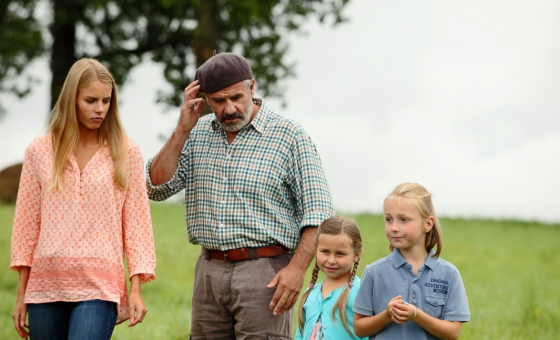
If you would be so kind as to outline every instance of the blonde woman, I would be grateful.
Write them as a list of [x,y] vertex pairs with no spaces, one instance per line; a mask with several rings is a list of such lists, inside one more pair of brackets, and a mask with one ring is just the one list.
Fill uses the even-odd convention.
[[[130,318],[130,327],[142,322],[147,311],[142,298],[140,284],[155,280],[155,254],[149,204],[144,182],[143,163],[138,146],[126,137],[119,118],[116,87],[112,75],[101,63],[92,59],[80,59],[71,67],[51,116],[48,134],[34,140],[26,150],[13,226],[10,268],[19,272],[17,297],[13,315],[15,328],[22,338],[43,339],[110,339],[115,325]],[[122,256],[126,256],[130,279],[130,295],[128,293]],[[25,322],[28,313],[29,327]]]

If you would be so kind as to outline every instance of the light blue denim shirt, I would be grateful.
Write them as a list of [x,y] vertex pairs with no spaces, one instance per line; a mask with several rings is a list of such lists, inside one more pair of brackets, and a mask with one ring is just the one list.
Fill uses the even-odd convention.
[[[332,291],[324,300],[322,297],[322,285],[324,281],[315,285],[308,297],[303,308],[303,315],[304,323],[303,336],[296,324],[297,330],[295,340],[308,340],[311,336],[317,320],[321,315],[324,340],[334,339],[338,340],[351,339],[368,339],[366,338],[360,338],[355,335],[351,336],[344,327],[341,321],[339,311],[335,313],[336,320],[332,320],[332,310],[334,305],[346,287],[346,285],[337,289]],[[353,321],[353,317],[352,306],[360,285],[360,278],[356,276],[353,281],[351,289],[349,294],[345,311],[346,315],[346,319],[350,329],[354,334]]]
[[[465,289],[458,269],[452,264],[444,260],[433,258],[433,249],[424,264],[419,268],[418,275],[413,274],[412,267],[402,256],[399,250],[395,249],[390,255],[367,266],[363,273],[361,285],[355,300],[353,311],[364,316],[371,316],[383,312],[392,298],[402,294],[402,299],[413,305],[417,308],[436,318],[444,320],[466,322],[470,321],[470,313]],[[391,339],[438,339],[413,322],[409,321],[403,324],[391,323],[378,333],[369,337],[376,340]]]

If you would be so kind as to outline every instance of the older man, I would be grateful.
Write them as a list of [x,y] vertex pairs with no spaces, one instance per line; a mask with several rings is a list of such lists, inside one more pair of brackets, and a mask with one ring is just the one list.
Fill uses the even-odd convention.
[[[172,135],[162,149],[147,165],[147,182],[149,197],[154,200],[164,200],[184,188],[187,226],[190,243],[202,245],[201,254],[196,265],[193,291],[191,339],[291,339],[293,314],[291,310],[299,295],[305,272],[313,257],[317,225],[334,214],[331,197],[320,159],[310,138],[300,125],[270,110],[261,99],[254,98],[254,81],[249,64],[242,56],[230,53],[222,53],[213,56],[197,70],[194,81],[185,90],[179,121]],[[214,113],[198,118],[206,102],[197,95],[204,92]]]

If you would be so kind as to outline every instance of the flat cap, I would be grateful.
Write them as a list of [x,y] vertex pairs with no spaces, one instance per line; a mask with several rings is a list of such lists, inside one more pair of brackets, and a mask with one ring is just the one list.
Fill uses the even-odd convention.
[[240,55],[232,53],[220,53],[213,56],[197,69],[194,79],[199,81],[200,91],[206,93],[212,93],[239,82],[248,79],[252,79],[253,77],[251,69],[246,59]]

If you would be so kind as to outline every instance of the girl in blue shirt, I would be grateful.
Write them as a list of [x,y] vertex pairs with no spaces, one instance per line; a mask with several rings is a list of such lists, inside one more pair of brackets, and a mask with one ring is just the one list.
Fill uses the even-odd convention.
[[455,339],[459,337],[463,322],[471,321],[466,292],[460,274],[455,266],[439,257],[442,247],[440,224],[436,216],[429,191],[417,183],[405,183],[398,186],[384,201],[385,233],[390,243],[391,254],[367,266],[362,276],[363,280],[353,307],[355,332],[361,336],[368,336],[374,340],[413,339],[425,340],[440,339]]
[[[353,317],[352,306],[360,284],[360,280],[356,275],[362,248],[362,240],[356,222],[340,216],[335,216],[322,222],[318,230],[316,242],[316,262],[312,274],[312,278],[309,289],[303,294],[299,307],[297,333],[295,339],[315,340],[334,339],[361,339],[354,334],[353,327]],[[318,284],[315,284],[320,270],[326,275],[326,279]]]

